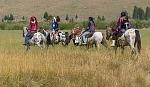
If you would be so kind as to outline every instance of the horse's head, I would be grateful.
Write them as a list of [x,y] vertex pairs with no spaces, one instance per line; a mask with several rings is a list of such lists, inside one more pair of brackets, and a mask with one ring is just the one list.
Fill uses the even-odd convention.
[[124,25],[125,25],[125,29],[129,29],[131,27],[129,22],[125,22]]
[[77,35],[81,34],[82,30],[78,28],[75,28],[71,30],[70,38],[73,39],[75,39],[76,35]]
[[23,37],[25,37],[26,36],[28,32],[28,28],[27,27],[23,27]]
[[109,40],[112,35],[113,31],[112,27],[107,27],[106,32],[106,39]]

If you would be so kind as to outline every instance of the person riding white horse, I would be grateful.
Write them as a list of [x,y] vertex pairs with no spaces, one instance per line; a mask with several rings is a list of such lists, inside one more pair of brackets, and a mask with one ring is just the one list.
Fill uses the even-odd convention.
[[50,27],[51,29],[51,33],[52,31],[51,35],[52,39],[54,39],[55,41],[56,37],[56,33],[58,32],[58,27],[59,27],[56,17],[53,17],[52,23]]
[[45,37],[47,41],[47,46],[49,46],[51,44],[50,33],[46,30],[44,28],[40,27],[40,30],[37,32],[41,32]]
[[[118,20],[116,27],[113,31],[114,31],[112,37],[112,42],[111,46],[115,46],[115,43],[118,37],[122,36],[125,32],[126,30],[130,28],[130,26],[127,14],[125,13],[127,12],[121,12],[121,15],[119,19]],[[127,25],[127,23],[128,23],[128,24]]]
[[[28,44],[25,46],[27,46],[27,50],[30,49],[30,45],[33,44],[43,48],[45,48],[47,40],[47,39],[44,35],[44,34],[38,31],[39,32],[34,33],[32,37],[29,39],[28,40]],[[23,29],[23,38],[24,36],[25,38],[28,33],[28,29],[29,28],[25,27]]]
[[91,34],[89,33],[94,33],[95,31],[95,23],[93,19],[93,17],[89,17],[89,22],[88,27],[83,33],[81,37],[81,41],[80,41],[79,45],[82,45],[84,41],[84,44],[86,44],[86,39],[87,35]]
[[36,17],[35,16],[31,16],[30,19],[30,23],[28,32],[25,37],[25,40],[24,45],[29,45],[29,38],[30,40],[33,36],[35,32],[36,34],[38,27],[38,22]]

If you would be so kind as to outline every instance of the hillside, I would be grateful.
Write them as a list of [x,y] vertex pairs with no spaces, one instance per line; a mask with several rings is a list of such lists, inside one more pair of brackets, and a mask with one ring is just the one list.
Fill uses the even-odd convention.
[[77,13],[80,17],[84,19],[85,16],[85,18],[88,16],[94,16],[101,15],[99,16],[106,15],[104,16],[108,19],[115,19],[119,16],[120,12],[121,11],[125,9],[128,10],[130,16],[131,15],[132,15],[133,8],[136,4],[136,6],[145,8],[146,6],[150,6],[150,0],[0,0],[0,16],[2,17],[5,15],[12,13],[17,17],[19,18],[24,15],[24,16],[28,16],[35,15],[39,17],[40,18],[42,17],[44,12],[47,11],[48,11],[49,14],[55,15],[59,15],[65,17],[66,14],[72,15],[72,16],[76,14]]

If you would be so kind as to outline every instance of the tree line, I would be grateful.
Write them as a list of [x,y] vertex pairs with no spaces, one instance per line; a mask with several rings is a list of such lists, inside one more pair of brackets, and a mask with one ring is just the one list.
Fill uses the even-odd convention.
[[147,6],[145,12],[142,8],[135,6],[134,7],[133,14],[132,18],[134,19],[145,20],[149,20],[150,18],[150,7]]
[[[134,28],[142,29],[143,28],[150,28],[150,7],[146,7],[146,8],[144,11],[142,8],[135,6],[134,7],[132,18],[131,16],[129,17],[133,19],[134,20],[130,20],[130,21]],[[80,22],[81,18],[80,20],[81,17],[78,16],[78,14],[73,15],[75,16],[71,16],[67,14],[65,14],[67,15],[63,18],[63,22],[60,22],[60,26],[61,29],[71,29],[73,27],[78,27],[76,26],[82,27],[86,27],[88,23],[88,21],[87,20],[81,21]],[[13,29],[20,29],[20,27],[24,25],[28,26],[29,21],[28,23],[27,17],[23,16],[22,19],[23,20],[25,21],[18,21],[18,23],[16,24],[14,24],[13,21],[15,18],[12,13],[8,15],[4,16],[2,20],[2,22],[9,22],[9,23],[0,23],[0,29],[11,29],[12,26],[17,27],[15,26],[21,25],[18,27]],[[114,27],[116,26],[117,19],[116,21],[107,21],[105,17],[106,16],[98,16],[94,18],[96,24],[96,28],[99,29],[106,29],[104,28],[108,25],[110,25]],[[44,12],[44,13],[42,17],[43,20],[39,23],[39,27],[40,26],[46,29],[49,29],[50,23],[53,18],[53,15],[49,14],[47,13],[49,12]],[[62,20],[59,16],[56,16],[59,20],[60,21]],[[10,27],[8,27],[8,24],[9,24]],[[24,23],[22,24],[20,25],[20,23]],[[64,22],[65,19],[66,22]],[[127,11],[126,12],[128,15]],[[12,24],[10,23],[11,22],[12,22]]]
[[5,15],[3,19],[2,17],[2,22],[7,21],[5,22],[10,22],[14,20],[14,18],[13,14],[9,14],[11,15]]

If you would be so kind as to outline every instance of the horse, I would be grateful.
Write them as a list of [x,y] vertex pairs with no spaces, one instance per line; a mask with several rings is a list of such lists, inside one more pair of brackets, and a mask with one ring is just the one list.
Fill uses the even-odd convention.
[[59,44],[61,42],[63,46],[67,46],[69,43],[69,33],[67,32],[56,32],[56,34],[54,36],[51,32],[50,35],[51,45],[54,46],[54,44]]
[[75,46],[78,46],[80,41],[80,36],[82,33],[82,29],[76,28],[75,28],[71,30],[71,34],[69,36],[69,42],[72,40]]
[[[120,37],[117,37],[115,41],[116,41],[115,44],[115,48],[114,46],[115,50],[115,54],[116,52],[118,47],[120,47],[122,49],[122,53],[124,53],[124,48],[125,46],[129,46],[131,49],[131,54],[137,54],[137,52],[140,53],[141,49],[141,39],[139,30],[134,28],[130,28],[126,30],[124,34]],[[109,40],[113,33],[113,31],[114,29],[110,27],[107,27],[106,32],[106,39]],[[137,51],[136,49],[137,47]]]
[[[103,46],[107,47],[107,43],[105,38],[103,34],[100,32],[95,32],[93,33],[89,33],[91,34],[87,35],[86,43],[88,43],[86,45],[89,49],[89,46],[93,45],[94,43],[96,48],[97,46],[99,49],[99,46],[100,42]],[[81,40],[81,38],[83,30],[82,30],[78,28],[73,28],[75,29],[72,29],[70,37],[73,41],[74,45],[78,46]]]
[[69,37],[69,33],[67,32],[58,32],[59,38],[60,43],[61,42],[63,46],[67,46],[70,42]]
[[[32,44],[36,45],[41,48],[45,48],[46,47],[46,43],[47,41],[45,36],[40,32],[35,32],[37,33],[34,33],[32,38],[30,39],[29,40],[29,44],[25,45],[27,46],[27,50],[31,49],[30,48],[30,44]],[[28,28],[26,27],[24,27],[23,30],[23,35],[25,38],[28,32]]]
[[88,49],[90,45],[95,44],[95,47],[99,48],[99,44],[101,44],[105,47],[107,48],[107,43],[105,38],[102,32],[95,32],[90,36],[89,34],[87,37],[87,41],[86,41]]
[[23,35],[22,33],[23,37],[25,37],[28,31],[28,28],[27,27],[23,27]]

